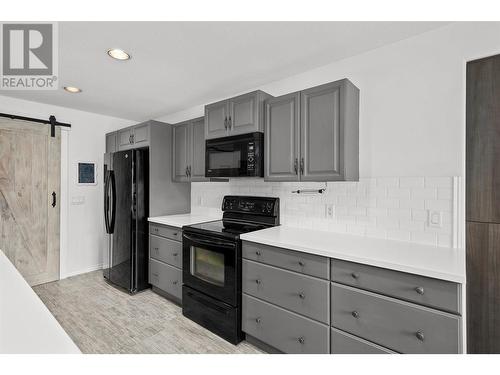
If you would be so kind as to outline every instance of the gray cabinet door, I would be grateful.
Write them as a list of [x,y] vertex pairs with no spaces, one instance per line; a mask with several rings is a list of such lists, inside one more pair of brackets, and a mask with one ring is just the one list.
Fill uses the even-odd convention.
[[172,160],[173,164],[173,170],[172,177],[173,181],[180,182],[187,182],[189,179],[188,175],[189,155],[189,123],[185,123],[179,124],[173,127],[173,143],[172,148],[173,156]]
[[205,138],[209,139],[222,137],[228,135],[228,131],[227,127],[229,114],[228,102],[229,101],[225,100],[220,102],[215,103],[205,106]]
[[134,126],[132,139],[133,141],[134,147],[145,147],[149,145],[149,127],[148,123],[143,125],[139,125],[135,127]]
[[190,172],[191,181],[203,181],[207,180],[205,177],[205,123],[204,118],[194,119],[191,126],[191,159]]
[[106,153],[112,153],[117,151],[117,132],[113,132],[113,133],[106,134]]
[[132,128],[128,128],[117,131],[117,136],[118,150],[125,150],[133,148],[132,134],[133,134]]
[[233,98],[229,100],[229,115],[228,119],[229,133],[231,135],[235,135],[261,131],[259,117],[259,91],[256,91]]
[[343,149],[341,121],[341,84],[334,82],[334,83],[320,86],[302,91],[301,96],[301,159],[299,163],[302,174],[302,180],[316,181],[335,180],[342,180],[343,156]]
[[300,179],[299,169],[300,131],[300,120],[299,116],[300,98],[300,93],[294,93],[266,100],[265,105],[265,135],[264,139],[265,143],[265,181],[295,181]]

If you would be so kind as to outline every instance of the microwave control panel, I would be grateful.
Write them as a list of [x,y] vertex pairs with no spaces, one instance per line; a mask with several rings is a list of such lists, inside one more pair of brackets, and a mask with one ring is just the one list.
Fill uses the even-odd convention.
[[252,174],[255,169],[255,142],[248,142],[247,145],[247,168],[248,174]]

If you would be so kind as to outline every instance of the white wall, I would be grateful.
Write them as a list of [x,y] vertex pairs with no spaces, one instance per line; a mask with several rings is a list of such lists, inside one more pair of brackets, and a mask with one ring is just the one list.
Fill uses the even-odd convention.
[[[0,96],[0,112],[16,114],[31,117],[48,119],[49,115],[55,115],[58,121],[71,123],[71,130],[62,130],[61,161],[61,260],[60,273],[62,278],[100,268],[102,261],[102,246],[104,237],[102,213],[103,209],[103,195],[102,172],[103,155],[105,151],[105,133],[134,123],[130,121],[66,108]],[[94,161],[98,163],[98,184],[93,186],[78,187],[75,182],[76,175],[75,168],[75,162],[82,161]],[[72,197],[84,197],[85,203],[81,205],[71,205]]]

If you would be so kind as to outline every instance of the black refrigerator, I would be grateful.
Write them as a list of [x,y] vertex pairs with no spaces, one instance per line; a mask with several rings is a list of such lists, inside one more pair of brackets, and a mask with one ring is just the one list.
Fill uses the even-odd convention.
[[114,285],[131,293],[135,293],[149,287],[148,280],[148,231],[149,185],[149,152],[147,148],[108,153],[104,157],[104,220],[106,233],[103,256],[103,270],[104,278]]

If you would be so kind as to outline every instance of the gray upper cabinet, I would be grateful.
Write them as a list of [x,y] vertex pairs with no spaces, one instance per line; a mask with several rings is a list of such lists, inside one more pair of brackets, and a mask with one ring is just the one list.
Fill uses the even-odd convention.
[[192,138],[190,172],[191,181],[206,181],[205,174],[205,123],[203,117],[192,121],[191,127],[191,140]]
[[265,106],[265,179],[276,181],[292,181],[299,180],[299,154],[300,146],[299,142],[300,128],[299,108],[300,102],[300,93],[293,93],[279,97],[268,99]]
[[229,111],[228,104],[226,100],[219,102],[208,105],[205,108],[205,139],[224,137],[228,134],[228,129],[227,127],[228,123]]
[[172,177],[174,181],[179,182],[185,182],[189,181],[189,173],[188,169],[189,157],[189,126],[190,126],[189,122],[188,122],[178,124],[173,127],[173,145],[172,149],[173,155],[173,170]]
[[117,147],[119,151],[124,150],[136,148],[147,147],[150,145],[150,126],[148,122],[146,122],[134,126],[119,130],[117,133]]
[[173,129],[173,168],[172,179],[176,182],[201,181],[205,181],[205,122],[203,117],[177,124]]
[[111,153],[116,152],[117,148],[117,132],[112,132],[114,133],[110,133],[106,134],[106,153]]
[[272,96],[262,91],[258,90],[226,100],[207,105],[205,108],[205,138],[209,139],[254,132],[263,131],[263,106],[264,100]]
[[[302,91],[297,93],[266,100],[265,146],[266,148],[265,177],[267,181],[354,181],[359,180],[359,90],[348,79],[344,79]],[[297,173],[294,172],[297,165]]]

